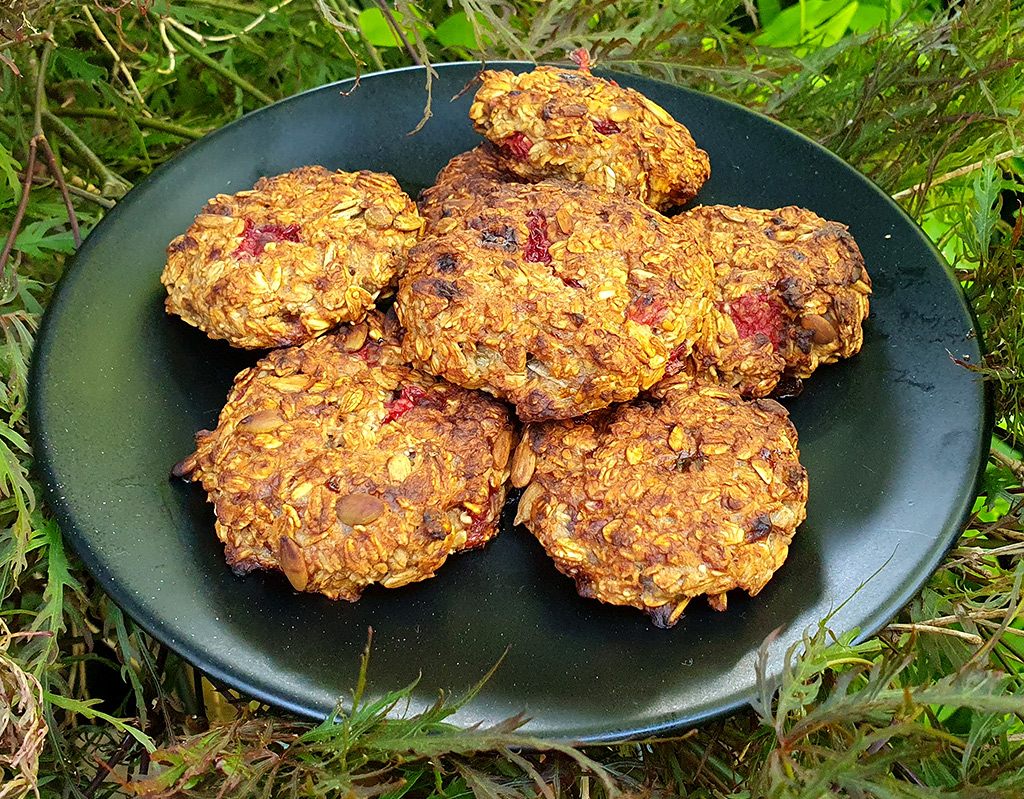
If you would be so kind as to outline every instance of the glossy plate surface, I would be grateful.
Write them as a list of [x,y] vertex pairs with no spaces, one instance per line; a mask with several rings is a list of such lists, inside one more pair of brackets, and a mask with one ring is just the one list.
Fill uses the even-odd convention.
[[370,589],[356,605],[295,593],[279,574],[236,578],[225,565],[202,489],[169,479],[170,466],[192,451],[195,430],[213,427],[234,375],[258,357],[211,340],[164,312],[161,274],[166,246],[214,194],[249,189],[258,178],[308,164],[392,172],[413,196],[455,155],[480,142],[467,118],[472,92],[449,104],[479,67],[467,64],[442,66],[434,88],[434,117],[414,136],[425,101],[423,71],[412,69],[367,76],[349,97],[346,84],[323,87],[255,112],[194,144],[130,193],[88,238],[50,305],[37,346],[30,385],[34,442],[49,501],[72,544],[110,595],[148,631],[216,678],[257,698],[320,719],[353,687],[369,626],[374,630],[369,692],[382,692],[420,679],[412,711],[436,701],[439,689],[463,690],[478,681],[509,647],[507,658],[476,699],[454,718],[458,723],[494,722],[524,710],[533,734],[569,739],[606,740],[668,729],[738,707],[753,695],[755,651],[771,630],[785,628],[771,648],[770,671],[778,673],[786,648],[836,608],[832,629],[876,631],[912,596],[946,552],[971,506],[987,433],[987,401],[981,384],[950,357],[977,362],[980,346],[958,287],[921,231],[878,189],[826,151],[780,125],[722,101],[645,79],[615,76],[665,107],[711,155],[712,175],[697,200],[766,208],[795,204],[850,226],[876,286],[862,354],[853,360],[820,369],[790,406],[810,480],[808,516],[780,573],[754,600],[732,591],[727,613],[715,613],[701,600],[669,631],[655,629],[641,613],[581,599],[506,509],[502,532],[484,551],[451,558],[435,579],[396,590]]

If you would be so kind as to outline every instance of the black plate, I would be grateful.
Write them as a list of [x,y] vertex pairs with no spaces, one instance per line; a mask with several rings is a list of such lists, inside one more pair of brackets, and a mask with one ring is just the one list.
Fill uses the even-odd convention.
[[766,208],[796,204],[851,226],[876,286],[861,356],[820,370],[790,405],[810,479],[811,502],[787,563],[758,598],[730,594],[728,612],[716,613],[697,600],[676,628],[656,630],[641,613],[581,599],[506,510],[502,534],[482,552],[454,557],[433,580],[396,590],[370,589],[356,605],[294,593],[280,575],[233,576],[225,565],[202,489],[167,478],[172,465],[192,450],[195,430],[214,426],[232,377],[256,356],[227,348],[164,314],[160,278],[166,245],[215,193],[249,189],[258,178],[308,164],[392,172],[414,196],[450,157],[479,143],[466,116],[473,94],[448,102],[478,70],[475,64],[441,66],[434,90],[434,118],[413,137],[425,101],[422,69],[368,75],[351,97],[340,94],[349,84],[322,87],[251,114],[191,146],[129,194],[87,239],[51,303],[38,341],[31,379],[32,430],[49,501],[70,541],[106,590],[141,626],[211,675],[255,697],[308,716],[323,717],[353,686],[360,653],[373,626],[370,693],[407,685],[421,674],[411,711],[434,702],[440,688],[460,690],[475,682],[510,648],[505,661],[477,698],[456,716],[458,723],[492,722],[525,710],[532,733],[565,739],[604,740],[660,731],[734,709],[753,696],[755,651],[772,629],[786,628],[772,648],[771,671],[778,673],[785,648],[856,593],[830,620],[835,630],[876,631],[912,596],[941,559],[971,507],[988,432],[985,389],[953,356],[976,363],[980,350],[970,315],[957,285],[922,232],[877,188],[814,142],[737,106],[650,80],[616,75],[682,120],[710,155],[713,171],[698,200]]

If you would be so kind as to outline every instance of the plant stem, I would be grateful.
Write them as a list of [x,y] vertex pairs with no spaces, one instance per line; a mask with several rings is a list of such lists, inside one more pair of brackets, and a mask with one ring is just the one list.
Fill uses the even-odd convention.
[[187,52],[205,65],[233,83],[237,86],[265,104],[271,104],[273,99],[244,79],[232,70],[217,61],[196,47],[183,36],[175,27],[169,31],[170,36],[181,49]]
[[[926,186],[934,186],[967,174],[983,167],[988,159],[972,163],[946,173],[928,183],[922,182],[893,194],[893,199],[900,199],[920,190]],[[1008,150],[994,156],[990,159],[994,163],[1019,155],[1022,150]]]
[[125,735],[120,745],[108,761],[99,760],[99,767],[93,779],[84,790],[82,795],[88,799],[92,797],[99,787],[113,770],[130,751],[136,746],[137,742],[131,735]]
[[45,104],[45,70],[54,45],[52,38],[44,46],[38,65],[34,65],[34,59],[31,63],[36,67],[33,112],[33,137],[35,138],[43,135],[42,120],[42,115]]
[[123,196],[132,185],[126,181],[107,167],[72,129],[52,113],[46,110],[43,115],[48,123],[86,160],[90,167],[103,182],[103,194],[119,198]]
[[38,140],[46,157],[48,166],[61,194],[64,201],[76,248],[80,246],[82,242],[79,226],[75,212],[62,171],[45,136],[40,133]]
[[240,3],[231,2],[230,0],[188,0],[188,5],[197,5],[201,6],[251,15],[253,10],[250,6]]
[[[336,16],[344,14],[350,25],[358,34],[369,56],[378,70],[384,70],[385,66],[377,48],[372,44],[358,25],[358,19],[350,7],[346,3],[341,6],[334,0],[318,0],[318,5],[326,1]],[[353,58],[357,65],[357,79],[359,66],[361,62],[357,55],[352,51],[344,37],[342,29],[337,27],[332,20],[325,15],[325,17],[335,30],[340,40]]]
[[[205,135],[209,131],[197,129],[162,120],[150,118],[134,118],[130,120],[140,127],[146,128],[176,135],[183,138],[198,139]],[[128,117],[114,109],[106,108],[87,108],[73,108],[59,109],[55,116],[74,118],[96,118],[123,121]]]
[[113,58],[115,63],[115,67],[121,72],[135,97],[140,107],[145,107],[145,102],[138,88],[130,71],[115,48],[109,42],[87,6],[83,5],[81,9],[84,14],[89,21],[94,33]]
[[36,83],[34,97],[33,117],[34,123],[33,134],[29,144],[29,153],[25,171],[25,178],[22,188],[22,193],[15,216],[0,257],[0,276],[7,283],[7,266],[27,208],[31,191],[39,140],[45,140],[41,121],[43,104],[45,100],[44,76],[49,55],[55,45],[51,35],[47,40],[38,63],[33,55],[30,59],[30,65],[35,68]]
[[994,460],[1011,472],[1018,481],[1024,482],[1024,462],[1010,457],[994,448],[990,448],[990,453]]
[[28,159],[26,165],[26,174],[25,181],[22,187],[22,195],[3,250],[0,254],[0,279],[6,280],[6,275],[8,260],[18,234],[21,223],[27,208],[32,183],[31,176],[35,168],[36,154],[38,142],[34,136],[30,142]]
[[423,63],[418,54],[410,44],[387,3],[382,0],[375,0],[376,4],[381,11],[390,26],[394,32],[399,38],[415,64],[420,67]]
[[[88,200],[108,210],[114,208],[116,203],[100,195],[78,187],[73,185],[66,185],[67,191],[77,197]],[[53,185],[55,181],[42,176],[37,175],[32,177],[32,183],[37,186],[46,187]],[[24,174],[18,176],[24,178]]]
[[887,626],[886,630],[892,630],[898,632],[915,632],[920,631],[947,635],[960,638],[970,643],[977,645],[982,645],[983,640],[980,636],[970,633],[946,627],[942,627],[920,623],[912,623],[908,624],[898,623],[894,623]]

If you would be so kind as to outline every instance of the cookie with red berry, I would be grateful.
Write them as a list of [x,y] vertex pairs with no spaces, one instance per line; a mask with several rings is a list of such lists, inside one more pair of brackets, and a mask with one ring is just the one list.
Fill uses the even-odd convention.
[[664,109],[640,93],[592,75],[585,52],[574,53],[579,71],[543,66],[525,74],[489,70],[481,73],[481,84],[469,114],[477,130],[498,146],[502,166],[525,181],[556,177],[587,184],[615,194],[631,197],[659,210],[682,204],[692,197],[711,174],[707,153],[697,147],[687,128],[672,118]]
[[585,186],[548,181],[534,184],[497,184],[486,196],[466,195],[470,205],[443,221],[438,232],[412,248],[395,303],[406,332],[406,356],[426,370],[467,388],[481,389],[514,403],[522,420],[567,418],[634,397],[660,379],[671,351],[689,352],[695,341],[708,335],[704,328],[711,313],[711,262],[698,243],[683,240],[668,220],[638,201],[607,195]]
[[797,433],[782,406],[769,398],[745,402],[734,388],[699,383],[672,388],[662,400],[636,402],[595,412],[573,422],[559,421],[527,426],[513,457],[511,482],[524,489],[515,519],[537,537],[560,571],[573,579],[581,596],[643,610],[657,627],[673,626],[693,597],[705,594],[714,609],[725,610],[727,592],[739,588],[755,596],[785,561],[795,530],[805,517],[807,475],[799,460]]
[[346,321],[360,321],[379,295],[392,287],[409,248],[419,239],[423,225],[415,205],[392,176],[365,171],[356,173],[332,172],[320,166],[307,166],[276,177],[260,179],[252,190],[212,198],[185,233],[169,244],[167,263],[161,278],[168,292],[165,308],[210,335],[242,348],[266,348],[303,343]]
[[402,357],[397,320],[372,311],[364,322],[329,333],[302,346],[275,350],[237,377],[215,430],[197,434],[197,450],[175,468],[175,474],[202,482],[216,511],[216,533],[224,544],[227,561],[238,574],[260,569],[281,570],[295,589],[355,601],[368,584],[396,587],[431,577],[452,553],[483,546],[497,531],[514,434],[505,405],[489,397],[454,386],[410,368]]
[[811,211],[793,206],[770,210],[705,205],[672,218],[686,237],[700,242],[712,256],[716,276],[711,335],[696,346],[693,357],[698,372],[709,371],[727,384],[737,386],[747,396],[767,396],[782,377],[805,379],[820,365],[856,355],[863,343],[863,323],[868,314],[871,282],[857,244],[844,225],[822,219]]

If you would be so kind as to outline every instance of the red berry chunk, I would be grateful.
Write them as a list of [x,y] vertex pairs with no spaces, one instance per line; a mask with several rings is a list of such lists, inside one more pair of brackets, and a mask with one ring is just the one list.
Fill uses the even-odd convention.
[[731,302],[729,306],[729,313],[732,318],[739,336],[745,340],[761,333],[772,343],[773,349],[777,350],[782,339],[782,330],[783,322],[779,305],[765,292],[750,292]]
[[[551,241],[547,237],[545,217],[539,212],[533,211],[528,214],[527,225],[529,232],[528,240],[524,248],[524,260],[528,262],[551,264],[552,258],[549,250]],[[556,276],[567,286],[578,289],[583,288],[583,284],[579,281],[571,278],[567,278],[555,272]]]
[[232,255],[236,256],[244,254],[254,257],[262,254],[267,243],[274,242],[299,242],[300,225],[294,224],[285,226],[277,225],[270,225],[256,226],[251,219],[245,219],[241,242]]
[[415,407],[424,403],[426,391],[416,386],[403,386],[400,392],[400,396],[386,403],[387,412],[381,424],[386,424],[396,420]]
[[550,242],[547,236],[545,218],[539,212],[533,211],[528,214],[527,225],[529,232],[528,240],[524,248],[524,260],[528,262],[541,263],[551,263],[552,258],[549,251]]
[[354,355],[365,363],[370,366],[377,366],[380,361],[380,353],[381,349],[380,345],[375,342],[367,341],[361,349],[357,350]]
[[645,294],[637,298],[630,306],[627,312],[627,318],[635,322],[652,327],[663,320],[667,312],[667,304],[661,299]]
[[596,131],[606,136],[616,134],[620,132],[620,129],[614,121],[607,119],[595,119],[591,121]]
[[666,368],[666,376],[670,377],[675,375],[682,371],[686,365],[683,359],[687,351],[686,345],[679,345],[670,353]]
[[521,132],[517,132],[505,139],[501,146],[508,149],[514,157],[520,160],[525,160],[528,156],[529,152],[533,145],[532,141]]
[[589,73],[591,70],[591,61],[588,51],[584,48],[578,48],[577,50],[573,51],[569,54],[569,58],[576,64],[581,72]]

